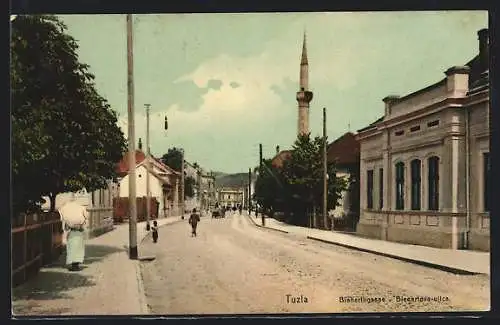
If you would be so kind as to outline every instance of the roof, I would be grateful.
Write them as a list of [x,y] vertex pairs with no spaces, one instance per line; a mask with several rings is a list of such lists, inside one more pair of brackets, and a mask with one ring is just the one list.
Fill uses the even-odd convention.
[[173,173],[177,175],[180,175],[180,172],[175,170],[171,167],[162,162],[159,158],[155,158],[155,157],[151,155],[151,156],[156,163],[162,168]]
[[282,150],[272,159],[271,163],[275,168],[279,168],[283,167],[283,165],[284,161],[288,159],[291,156],[292,152],[291,150]]
[[353,133],[348,132],[343,135],[328,145],[327,152],[327,158],[328,162],[335,162],[341,165],[347,164],[351,164],[359,162],[360,156],[360,144]]
[[[124,156],[117,165],[117,169],[116,170],[118,175],[121,176],[127,174],[129,170],[129,159],[130,155],[127,151]],[[135,154],[135,158],[136,162],[137,165],[141,163],[145,160],[145,153],[140,150],[136,150]]]
[[[469,78],[469,93],[473,93],[484,89],[489,87],[489,77],[488,68],[482,67],[479,54],[470,60],[464,65],[470,67]],[[446,82],[446,78],[445,78],[429,86],[420,89],[405,96],[398,99],[398,101],[402,101],[408,98],[426,91],[444,82]],[[384,119],[384,115],[378,119],[367,126],[358,130],[358,132],[362,132],[370,129],[376,126],[380,122]]]
[[[129,164],[128,160],[130,156],[128,152],[127,152],[117,165],[117,174],[120,176],[124,176],[128,173],[129,169]],[[153,156],[151,156],[153,162],[157,164],[159,168],[165,170],[165,172],[170,172],[176,175],[178,175],[181,173],[176,171]],[[136,150],[136,167],[140,165],[145,161],[146,157],[145,153],[141,150]]]
[[362,132],[369,129],[373,127],[384,119],[385,116],[383,116],[379,118],[378,119],[371,123],[367,126],[356,131],[358,132]]

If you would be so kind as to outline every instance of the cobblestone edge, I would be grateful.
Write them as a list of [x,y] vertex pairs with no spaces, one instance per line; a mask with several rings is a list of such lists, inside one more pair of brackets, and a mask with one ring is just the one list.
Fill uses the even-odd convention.
[[250,219],[253,224],[258,227],[265,229],[267,229],[284,233],[288,233],[287,234],[290,232],[283,230],[274,228],[266,226],[263,226],[256,223],[251,216],[247,215],[245,216],[249,219]]
[[427,267],[432,268],[451,273],[455,274],[464,275],[470,275],[485,274],[483,273],[473,272],[462,269],[457,268],[443,265],[404,257],[393,254],[384,253],[374,250],[367,249],[341,243],[323,239],[312,236],[307,236],[307,238],[313,240],[329,244],[340,246],[346,248],[368,253],[386,257],[391,258],[410,263]]

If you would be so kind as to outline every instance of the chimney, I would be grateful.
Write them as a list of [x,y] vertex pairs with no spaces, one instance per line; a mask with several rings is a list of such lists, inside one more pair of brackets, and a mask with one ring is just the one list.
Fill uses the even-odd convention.
[[454,66],[445,71],[446,77],[447,75],[446,81],[448,97],[452,98],[456,98],[465,97],[469,89],[468,85],[469,81],[469,77],[470,69],[468,66]]
[[276,147],[276,154],[279,154],[280,150],[280,146],[278,144]]
[[485,71],[489,69],[489,40],[488,29],[485,28],[478,31],[479,49],[479,55],[481,70],[481,72]]
[[392,107],[397,101],[400,97],[399,95],[390,95],[383,98],[383,102],[385,103],[385,116],[390,116],[392,111],[391,110]]
[[139,138],[138,149],[142,151],[142,140],[143,139]]

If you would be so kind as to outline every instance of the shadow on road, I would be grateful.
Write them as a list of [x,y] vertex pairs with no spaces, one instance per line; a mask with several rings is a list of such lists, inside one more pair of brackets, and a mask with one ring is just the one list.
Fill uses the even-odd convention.
[[[100,261],[109,255],[119,252],[123,252],[124,248],[120,248],[111,246],[101,245],[85,245],[85,251],[84,268],[88,265]],[[53,269],[66,268],[66,251],[64,250],[60,257],[52,263],[43,268],[49,269]]]
[[109,255],[120,252],[123,252],[123,248],[113,247],[114,246],[94,245],[86,245],[85,263],[83,264],[91,264],[95,262],[99,262],[101,260],[105,258]]
[[76,272],[74,273],[64,270],[59,271],[42,269],[39,274],[27,282],[13,289],[12,296],[13,301],[20,300],[43,300],[66,299],[72,298],[64,292],[75,288],[87,286],[94,286],[96,283],[90,279],[90,277]]

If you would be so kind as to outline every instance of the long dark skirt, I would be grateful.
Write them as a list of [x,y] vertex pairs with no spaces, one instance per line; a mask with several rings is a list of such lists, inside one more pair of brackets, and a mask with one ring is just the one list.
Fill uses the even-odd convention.
[[158,231],[157,233],[156,231],[152,233],[153,242],[156,243],[158,240]]

